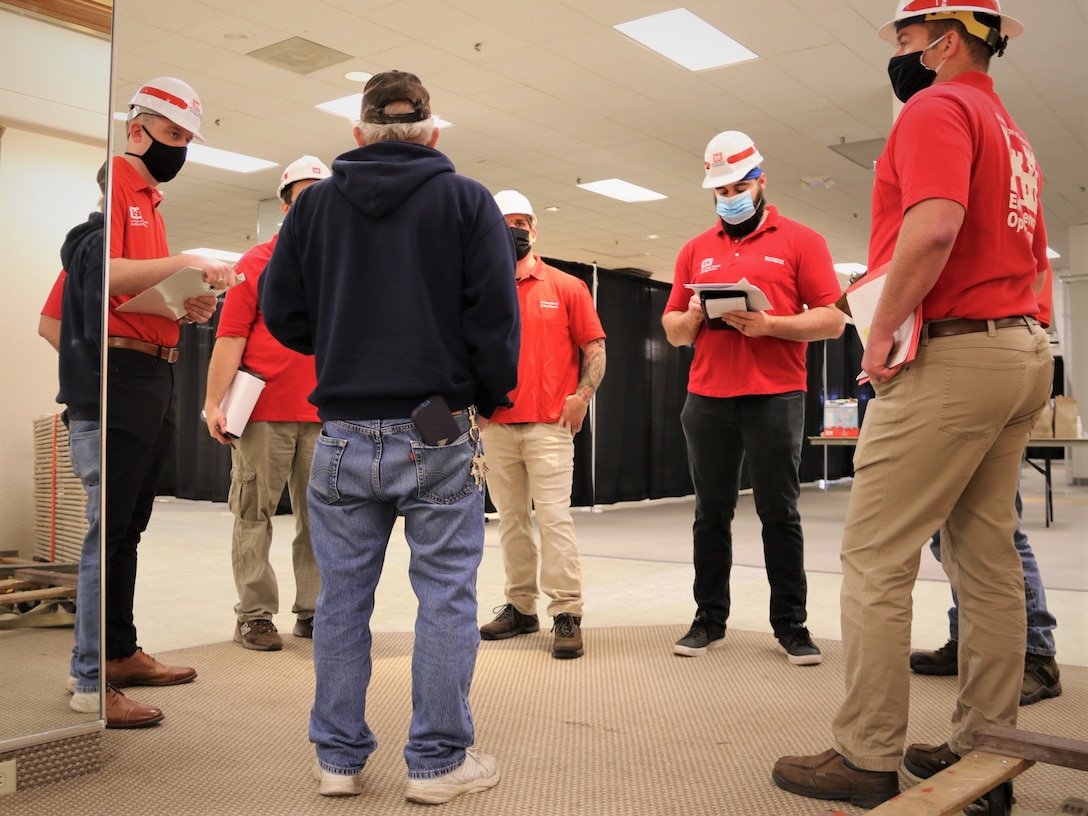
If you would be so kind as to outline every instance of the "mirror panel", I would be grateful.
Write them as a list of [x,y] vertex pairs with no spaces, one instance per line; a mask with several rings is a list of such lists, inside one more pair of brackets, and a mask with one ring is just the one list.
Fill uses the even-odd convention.
[[[77,478],[59,480],[60,491],[52,490],[52,465],[42,447],[51,448],[52,439],[36,440],[38,426],[62,409],[57,403],[57,352],[38,336],[39,314],[61,267],[59,250],[68,229],[84,221],[100,199],[95,177],[106,153],[110,59],[110,4],[85,1],[30,4],[41,13],[31,16],[11,7],[26,3],[0,3],[0,217],[5,255],[7,302],[16,306],[0,324],[3,425],[4,468],[0,470],[0,549],[22,560],[50,559],[66,562],[78,561],[78,544],[85,501]],[[64,691],[73,641],[71,604],[39,599],[0,609],[0,750],[46,740],[62,729],[78,729],[98,723],[99,714],[72,712]],[[77,14],[77,30],[45,18],[56,10]],[[76,507],[74,519],[52,510],[54,495],[56,507]],[[63,455],[56,464],[58,474],[71,469]]]

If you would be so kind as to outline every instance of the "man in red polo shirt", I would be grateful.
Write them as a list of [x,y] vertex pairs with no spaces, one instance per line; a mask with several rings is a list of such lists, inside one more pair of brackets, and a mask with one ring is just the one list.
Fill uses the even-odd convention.
[[[547,610],[554,620],[553,658],[576,658],[585,654],[580,626],[582,615],[582,575],[570,505],[573,477],[574,437],[582,428],[588,406],[605,373],[605,335],[587,286],[580,280],[544,263],[531,249],[537,238],[536,217],[526,197],[510,189],[494,195],[511,231],[518,258],[515,273],[522,325],[517,388],[511,395],[514,407],[497,409],[482,431],[489,469],[487,488],[500,517],[500,538],[506,574],[506,601],[493,621],[480,627],[483,640],[503,639],[540,630],[535,606],[541,590],[551,599]],[[540,536],[539,551],[534,541],[531,510],[535,509]]]
[[[684,245],[676,261],[673,286],[662,320],[668,341],[675,346],[695,344],[682,420],[696,502],[693,530],[696,616],[688,632],[674,644],[674,654],[693,658],[724,641],[730,602],[729,581],[732,562],[731,524],[738,498],[742,466],[746,461],[756,508],[761,521],[766,568],[770,589],[770,622],[781,649],[793,665],[816,665],[822,659],[807,630],[807,589],[802,528],[797,506],[805,398],[807,341],[838,337],[843,330],[846,316],[832,305],[841,293],[826,241],[812,229],[782,216],[765,199],[766,176],[760,166],[763,159],[749,135],[727,130],[712,139],[705,150],[703,188],[713,190],[718,223]],[[719,319],[705,320],[702,299],[687,284],[736,284],[745,279],[763,292],[772,307],[760,312],[744,299],[736,311],[724,311]]]
[[[197,674],[192,668],[163,665],[139,648],[133,615],[138,543],[149,519],[158,484],[174,432],[174,363],[178,357],[179,321],[155,315],[116,310],[119,305],[185,267],[201,267],[205,283],[220,290],[236,283],[236,275],[228,265],[208,258],[186,254],[170,256],[163,219],[157,209],[162,197],[157,185],[173,179],[185,162],[189,141],[200,136],[201,106],[193,88],[174,77],[159,77],[138,88],[130,103],[125,154],[112,158],[110,213],[107,409],[106,414],[105,557],[104,679],[110,685],[172,685],[191,681]],[[207,322],[217,306],[216,297],[206,295],[185,300],[187,322]]]
[[[316,386],[314,358],[283,347],[269,332],[258,306],[258,281],[276,245],[278,234],[247,252],[239,261],[236,271],[246,278],[226,295],[209,366],[204,411],[209,434],[223,444],[232,444],[224,432],[229,419],[219,407],[240,366],[264,378],[265,384],[242,434],[233,441],[229,504],[235,516],[232,539],[232,565],[238,596],[234,640],[250,650],[273,651],[282,649],[282,641],[271,617],[279,611],[278,585],[269,557],[272,540],[272,521],[286,482],[295,519],[296,534],[291,547],[296,590],[292,611],[297,617],[292,634],[312,638],[315,606],[321,582],[311,545],[306,493],[315,443],[321,428],[316,408],[307,398]],[[303,156],[286,167],[277,190],[284,216],[297,196],[307,187],[331,175],[329,169],[315,156]]]

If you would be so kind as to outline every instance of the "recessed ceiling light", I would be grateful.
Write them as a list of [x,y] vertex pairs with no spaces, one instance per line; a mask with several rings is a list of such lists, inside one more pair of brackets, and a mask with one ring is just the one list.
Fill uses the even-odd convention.
[[612,26],[616,30],[674,62],[692,71],[704,70],[756,59],[758,55],[684,8],[680,8]]
[[[353,122],[358,122],[360,118],[362,99],[362,93],[357,93],[320,103],[314,106],[320,110]],[[452,128],[453,124],[434,114],[434,124],[440,128]]]
[[373,75],[367,72],[361,71],[350,71],[344,74],[344,78],[350,81],[355,82],[364,83],[369,81]]
[[[195,163],[241,173],[251,173],[275,166],[278,163],[212,147],[194,141],[188,145],[187,160]],[[116,112],[112,115],[114,120],[121,122],[127,121],[127,112]]]
[[645,237],[650,240],[655,240],[659,238],[659,235],[655,234],[650,234]]
[[230,263],[235,263],[242,257],[242,253],[203,247],[193,249],[183,250],[183,254],[192,254],[224,261]]
[[587,183],[577,183],[578,187],[592,192],[626,202],[640,202],[665,199],[667,196],[648,189],[616,178]]
[[556,206],[550,206],[545,208],[545,211],[550,212],[556,212],[560,211],[560,208]]

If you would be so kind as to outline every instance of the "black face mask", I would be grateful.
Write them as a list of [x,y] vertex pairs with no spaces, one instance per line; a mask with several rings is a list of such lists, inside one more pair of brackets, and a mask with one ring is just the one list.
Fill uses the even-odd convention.
[[748,219],[736,224],[732,224],[720,219],[719,219],[726,234],[734,238],[739,238],[744,237],[752,233],[760,224],[765,210],[765,197],[761,191],[758,201],[755,202],[755,211]]
[[522,260],[531,252],[530,233],[528,230],[512,227],[509,228],[514,242],[517,260]]
[[892,57],[889,61],[888,72],[894,94],[901,102],[905,103],[918,92],[932,85],[943,62],[935,69],[931,69],[925,66],[922,60],[923,54],[945,37],[944,34],[921,51]]
[[185,163],[187,155],[187,146],[170,146],[155,139],[145,127],[140,125],[151,141],[151,145],[143,155],[126,152],[126,155],[131,155],[141,159],[151,176],[160,183],[168,182],[175,177]]

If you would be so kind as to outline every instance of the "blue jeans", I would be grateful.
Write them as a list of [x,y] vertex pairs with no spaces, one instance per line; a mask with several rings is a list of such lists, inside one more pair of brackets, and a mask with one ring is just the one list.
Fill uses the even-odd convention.
[[803,533],[797,504],[800,491],[799,470],[804,421],[804,393],[799,391],[775,395],[711,398],[688,393],[681,415],[690,470],[696,497],[693,531],[695,576],[694,597],[700,614],[712,625],[724,627],[730,611],[729,581],[732,563],[731,523],[734,516],[746,454],[755,507],[762,524],[763,549],[770,590],[769,620],[777,637],[783,635],[792,625],[806,622],[807,581],[804,569]]
[[[1027,652],[1041,656],[1054,656],[1056,652],[1053,631],[1057,624],[1056,619],[1047,609],[1045,593],[1038,565],[1022,523],[1022,499],[1018,488],[1016,495],[1017,526],[1013,538],[1015,547],[1021,559],[1023,569],[1027,622]],[[953,606],[948,610],[950,639],[959,641],[958,597],[952,591]],[[934,534],[930,547],[937,561],[941,561],[941,539],[939,530]]]
[[366,721],[366,693],[372,670],[370,621],[390,533],[398,514],[403,514],[405,535],[411,552],[409,575],[418,602],[412,663],[412,717],[404,753],[410,778],[431,778],[453,771],[464,762],[465,749],[474,743],[474,730],[468,698],[478,647],[476,580],[484,541],[484,501],[470,473],[474,446],[468,435],[468,416],[456,416],[462,435],[444,447],[424,446],[413,422],[407,419],[326,422],[316,443],[307,495],[313,549],[322,581],[315,617],[313,645],[316,683],[309,733],[322,768],[335,774],[356,774],[378,744]]
[[100,512],[101,434],[99,421],[71,420],[69,424],[69,453],[74,472],[80,479],[87,494],[86,515],[89,525],[82,544],[78,576],[73,655],[71,661],[70,676],[77,678],[76,693],[95,693],[99,692],[100,662],[100,611],[101,563]]

